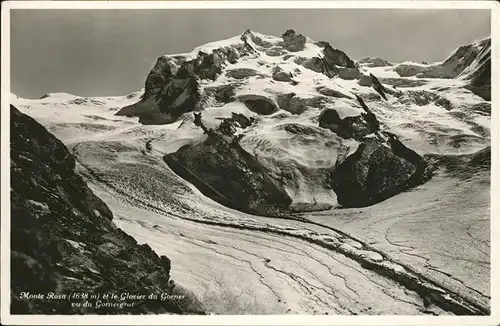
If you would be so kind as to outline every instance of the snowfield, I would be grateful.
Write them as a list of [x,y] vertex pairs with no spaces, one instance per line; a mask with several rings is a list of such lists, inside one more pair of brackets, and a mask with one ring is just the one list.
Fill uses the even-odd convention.
[[[208,137],[193,122],[192,112],[183,114],[174,123],[159,125],[139,124],[139,118],[114,115],[121,109],[138,102],[143,94],[143,90],[125,96],[88,98],[62,93],[51,93],[40,99],[22,99],[12,94],[11,102],[22,112],[34,118],[65,143],[78,161],[78,170],[92,189],[112,210],[118,226],[141,242],[147,243],[159,254],[166,254],[172,261],[172,279],[198,295],[208,311],[223,314],[489,314],[490,302],[489,280],[490,274],[490,171],[480,171],[464,178],[453,174],[442,167],[429,182],[370,207],[338,209],[335,191],[319,186],[317,177],[306,174],[287,190],[295,208],[310,204],[316,208],[284,218],[261,217],[232,210],[205,196],[191,184],[175,174],[162,159],[165,154],[175,152],[184,145],[199,143]],[[401,141],[419,154],[459,156],[474,153],[490,145],[491,104],[465,88],[463,79],[400,77],[395,69],[399,66],[368,58],[358,64],[363,75],[374,74],[391,92],[385,102],[369,87],[360,85],[357,79],[330,78],[296,62],[320,55],[321,48],[307,37],[304,50],[292,51],[278,47],[282,39],[252,32],[251,44],[259,53],[228,64],[216,79],[199,81],[202,89],[230,84],[236,101],[221,103],[209,97],[203,110],[203,121],[210,129],[218,126],[222,118],[230,118],[232,112],[255,118],[256,123],[245,129],[239,128],[242,147],[260,161],[276,169],[325,168],[333,166],[340,157],[354,153],[360,143],[352,139],[344,139],[318,125],[318,117],[324,109],[334,108],[342,118],[356,116],[363,112],[354,95],[362,95],[385,129],[399,136]],[[168,56],[171,70],[178,69],[183,61],[196,58],[198,52],[241,45],[240,36],[198,47],[191,53]],[[243,103],[250,98],[272,102],[279,109],[270,114],[258,114]],[[276,66],[295,82],[275,81]],[[282,95],[294,92],[293,101],[280,106]],[[287,132],[286,125],[308,131],[300,135]],[[152,144],[152,152],[144,151],[147,142]]]

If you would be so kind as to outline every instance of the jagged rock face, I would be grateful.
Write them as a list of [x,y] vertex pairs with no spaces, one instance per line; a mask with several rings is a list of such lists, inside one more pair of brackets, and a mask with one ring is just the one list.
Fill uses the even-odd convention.
[[235,89],[241,84],[233,83],[231,84],[223,85],[205,88],[205,92],[210,96],[214,96],[215,100],[221,103],[229,103],[235,101],[235,94],[236,96]]
[[410,104],[415,104],[419,106],[424,106],[433,103],[438,106],[445,108],[447,110],[451,110],[453,107],[452,103],[447,99],[443,97],[436,93],[431,92],[422,90],[420,91],[414,91],[410,90],[406,92],[397,100],[401,103]]
[[491,101],[491,59],[489,58],[482,66],[478,72],[470,79],[470,83],[465,87],[470,90],[475,94],[483,98],[484,100]]
[[255,44],[264,48],[268,48],[272,47],[272,43],[262,39],[262,38],[252,32],[252,31],[248,29],[241,35],[241,39],[245,42],[251,41]]
[[331,186],[337,196],[338,203],[344,207],[363,207],[377,203],[417,184],[420,176],[424,172],[426,161],[418,154],[404,145],[392,134],[384,132],[388,138],[384,137],[380,132],[380,123],[375,115],[360,96],[356,95],[357,100],[365,112],[358,116],[341,118],[336,110],[330,109],[324,110],[318,119],[320,127],[329,129],[344,139],[354,139],[360,143],[356,152],[338,163],[336,168],[331,171],[330,178]]
[[[140,313],[201,313],[201,305],[195,302],[147,300],[132,307],[95,309],[91,307],[72,307],[70,300],[24,300],[20,298],[20,292],[43,293],[54,292],[67,294],[76,292],[87,293],[124,292],[139,294],[162,293],[172,293],[172,288],[169,284],[170,272],[170,260],[165,256],[159,256],[147,245],[139,245],[135,240],[112,223],[113,216],[107,205],[94,194],[79,175],[75,173],[75,160],[63,144],[36,121],[11,106],[11,276],[12,297],[11,314],[74,314],[103,313],[107,314]],[[185,310],[187,305],[198,306],[198,310]]]
[[320,93],[320,94],[325,96],[339,98],[346,98],[350,99],[351,97],[339,91],[323,86],[320,86],[315,89]]
[[306,37],[301,34],[297,34],[294,30],[290,29],[283,34],[282,33],[283,43],[284,47],[289,51],[290,51],[294,52],[303,50],[306,42]]
[[320,127],[328,129],[335,133],[339,136],[345,139],[353,138],[356,139],[360,139],[369,134],[374,132],[362,117],[363,116],[348,117],[341,119],[337,111],[333,109],[325,109],[319,117],[318,121]]
[[[286,31],[281,38],[271,37],[247,30],[240,36],[221,43],[217,42],[201,47],[187,55],[169,56],[160,57],[146,78],[144,93],[139,102],[122,108],[115,114],[130,117],[139,117],[139,122],[145,124],[168,124],[174,122],[187,112],[200,111],[215,101],[223,104],[239,100],[234,88],[257,79],[271,79],[275,81],[288,83],[293,86],[299,85],[300,81],[295,78],[301,71],[298,67],[294,70],[281,67],[287,65],[286,60],[294,55],[290,53],[304,50],[307,42],[318,54],[311,57],[297,57],[293,60],[304,67],[332,78],[354,79],[359,78],[360,73],[354,62],[342,50],[334,49],[326,42],[319,42],[320,47],[311,43],[306,37],[291,30]],[[266,114],[274,113],[277,108],[268,102],[251,100],[243,102],[252,110]],[[259,60],[263,53],[274,57],[283,56],[283,60],[273,68],[263,60]],[[261,68],[271,68],[269,72]],[[248,65],[239,63],[247,63],[255,61]],[[255,93],[255,97],[262,96]]]
[[336,49],[332,48],[332,47],[329,43],[325,42],[323,42],[324,46],[323,53],[326,59],[327,59],[337,66],[348,68],[353,68],[357,69],[354,63],[343,51]]
[[339,69],[338,67],[337,67],[332,63],[321,58],[317,57],[312,57],[314,58],[308,59],[306,60],[301,63],[305,68],[312,70],[319,73],[322,73],[331,78],[333,78],[338,73]]
[[466,88],[470,90],[475,94],[479,96],[488,101],[492,100],[491,99],[491,39],[488,39],[485,43],[482,49],[478,55],[473,63],[466,69],[462,73],[463,77],[469,81]]
[[277,96],[277,101],[279,108],[285,111],[289,112],[293,114],[299,115],[303,113],[309,109],[307,108],[317,108],[322,107],[324,103],[328,102],[328,98],[319,96],[315,97],[311,97],[305,98],[298,96],[294,93],[287,93],[285,94],[281,94]]
[[402,77],[416,76],[420,78],[456,78],[469,68],[482,54],[486,52],[486,57],[491,57],[490,49],[491,47],[491,38],[489,38],[484,40],[459,47],[452,55],[448,57],[445,61],[433,64],[424,64],[402,63],[395,67],[395,71]]
[[193,184],[203,193],[209,197],[226,206],[249,213],[270,216],[278,216],[288,211],[291,200],[285,191],[263,166],[241,147],[238,143],[219,133],[210,134],[203,143],[184,146],[175,153],[166,155],[163,160],[179,175]]
[[411,163],[416,160],[412,155],[414,152],[410,150],[409,154],[403,150],[392,147],[387,147],[374,139],[366,139],[360,145],[357,151],[338,166],[331,175],[331,185],[337,196],[339,204],[345,207],[362,207],[372,205],[388,198],[402,191],[411,186],[411,182],[416,179],[423,171],[422,166],[417,163]]
[[293,80],[292,79],[293,75],[289,72],[284,71],[283,69],[278,66],[273,69],[273,73],[272,78],[277,81],[285,82],[289,82]]
[[175,121],[183,113],[196,110],[198,104],[200,99],[200,95],[198,91],[198,82],[193,76],[189,75],[185,78],[170,77],[165,80],[162,88],[159,89],[155,96],[148,98],[144,98],[137,103],[123,108],[115,114],[132,117],[139,117],[139,122],[143,124],[167,124]]

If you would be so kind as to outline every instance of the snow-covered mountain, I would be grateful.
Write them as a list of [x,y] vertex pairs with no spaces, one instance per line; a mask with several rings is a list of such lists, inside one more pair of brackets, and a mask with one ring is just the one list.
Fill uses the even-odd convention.
[[415,76],[419,78],[455,78],[465,81],[463,85],[486,100],[491,100],[491,38],[487,38],[473,43],[461,46],[454,51],[446,60],[432,64],[418,64],[410,62],[399,64],[395,69],[398,74],[403,77]]
[[[490,83],[490,40],[485,40],[461,47],[445,61],[429,65],[409,63],[393,64],[379,58],[366,58],[357,62],[325,41],[316,41],[289,29],[280,38],[246,30],[242,35],[196,47],[191,53],[160,56],[145,80],[145,89],[122,97],[87,98],[53,92],[33,101],[12,96],[12,103],[22,112],[33,117],[64,142],[77,159],[79,169],[95,193],[110,207],[119,226],[173,261],[171,275],[199,295],[209,311],[220,313],[486,313],[489,307],[489,223],[489,184],[490,126],[491,106],[484,91]],[[382,296],[394,304],[359,296],[369,286],[371,298]],[[228,263],[237,266],[231,276],[220,267]],[[304,259],[317,269],[297,264]],[[473,190],[475,201],[464,204]],[[470,247],[457,242],[465,237]],[[325,265],[330,272],[318,273]]]

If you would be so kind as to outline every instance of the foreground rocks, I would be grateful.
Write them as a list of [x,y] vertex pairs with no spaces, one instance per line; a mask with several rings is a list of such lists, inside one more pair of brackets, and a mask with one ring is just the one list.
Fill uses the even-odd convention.
[[[175,288],[170,279],[170,260],[165,256],[159,256],[146,244],[140,245],[130,236],[115,226],[112,221],[113,215],[105,203],[92,192],[81,177],[75,173],[75,159],[61,142],[33,119],[11,106],[11,280],[12,295],[11,314],[82,314],[95,313],[99,314],[186,313],[202,313],[201,304],[190,294],[175,300],[161,300],[161,295],[172,294]],[[142,299],[136,300],[111,301],[102,299],[104,293],[143,295]],[[49,292],[64,295],[83,293],[80,299],[46,299]],[[44,294],[45,299],[26,299],[21,292],[28,292],[33,295]],[[96,305],[97,301],[82,296],[99,293],[101,297],[101,308]],[[121,307],[102,306],[106,302],[124,302]],[[81,304],[88,300],[93,305],[81,306],[72,306],[72,302]],[[143,298],[151,294],[157,294],[159,299],[153,300]]]

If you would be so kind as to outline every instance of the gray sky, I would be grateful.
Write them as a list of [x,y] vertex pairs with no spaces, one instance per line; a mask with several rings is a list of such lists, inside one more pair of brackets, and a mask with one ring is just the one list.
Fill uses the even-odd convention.
[[354,59],[373,56],[396,62],[408,60],[435,62],[444,60],[456,47],[490,35],[490,10],[427,10],[319,9],[187,10],[68,10],[57,9],[53,10],[11,10],[11,91],[22,97],[37,98],[48,92],[64,92],[85,96],[125,95],[143,87],[146,76],[160,54],[188,52],[195,46],[240,34],[248,28],[266,34],[278,36],[290,28],[315,40],[329,41],[333,47],[341,49]]

